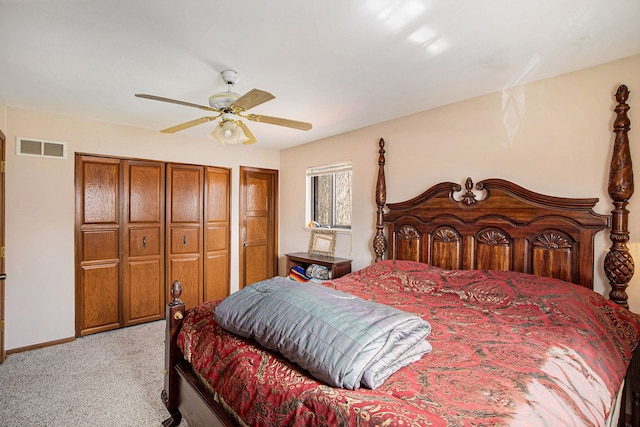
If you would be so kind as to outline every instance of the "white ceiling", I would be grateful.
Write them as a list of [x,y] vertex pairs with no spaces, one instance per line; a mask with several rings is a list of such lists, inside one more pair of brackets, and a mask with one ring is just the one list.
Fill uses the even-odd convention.
[[[249,112],[311,122],[314,128],[308,132],[266,124],[247,122],[260,145],[278,149],[312,141],[420,111],[640,53],[640,0],[266,0],[0,0],[0,98],[9,106],[82,117],[158,130],[207,115],[196,108],[136,98],[134,93],[146,93],[207,106],[209,95],[227,89],[218,72],[232,68],[241,74],[234,91],[243,94],[255,87],[270,92],[277,98],[254,108]],[[180,132],[204,138],[215,124],[208,123]]]

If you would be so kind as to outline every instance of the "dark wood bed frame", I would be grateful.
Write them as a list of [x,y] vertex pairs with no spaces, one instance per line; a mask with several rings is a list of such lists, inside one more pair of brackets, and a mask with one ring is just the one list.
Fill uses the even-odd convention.
[[[604,260],[604,270],[611,286],[610,299],[628,308],[626,289],[634,271],[634,262],[625,242],[629,241],[627,204],[633,192],[633,176],[628,135],[630,124],[627,114],[629,107],[626,103],[630,91],[622,84],[616,94],[617,105],[613,129],[615,136],[608,186],[608,192],[614,207],[610,215],[597,214],[593,210],[598,198],[559,198],[536,193],[502,179],[486,179],[474,185],[470,178],[466,180],[464,193],[461,185],[449,182],[437,184],[411,200],[390,204],[386,204],[385,163],[385,141],[379,140],[378,176],[376,186],[377,221],[373,245],[376,262],[384,258],[414,260],[450,269],[488,269],[511,270],[558,278],[593,289],[594,259],[594,235],[605,228],[610,227],[611,246]],[[185,309],[184,305],[179,299],[181,291],[179,282],[175,282],[172,291],[173,301],[166,307],[165,378],[162,399],[171,416],[163,422],[163,426],[177,426],[184,416],[190,426],[233,426],[238,425],[217,401],[209,387],[202,382],[184,359],[176,343]],[[627,422],[640,427],[640,350],[636,349],[627,376],[618,426],[622,427]],[[631,414],[625,414],[627,395],[630,400]]]

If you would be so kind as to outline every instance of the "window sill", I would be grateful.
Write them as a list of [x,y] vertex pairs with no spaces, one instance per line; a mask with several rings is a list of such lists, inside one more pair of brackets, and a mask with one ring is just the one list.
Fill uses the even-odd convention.
[[313,227],[304,226],[303,229],[305,231],[320,230],[335,231],[337,235],[338,234],[342,234],[349,235],[351,234],[351,229],[335,228],[321,227],[317,227],[311,228]]

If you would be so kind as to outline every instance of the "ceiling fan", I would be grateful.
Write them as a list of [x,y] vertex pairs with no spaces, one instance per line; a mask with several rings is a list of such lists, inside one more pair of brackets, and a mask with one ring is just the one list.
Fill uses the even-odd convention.
[[277,125],[302,130],[310,130],[313,126],[309,123],[274,117],[247,113],[248,110],[275,98],[272,94],[258,89],[253,89],[242,96],[232,91],[233,86],[238,82],[238,72],[231,70],[226,70],[219,73],[227,85],[227,91],[212,95],[209,99],[209,106],[200,105],[188,102],[146,94],[135,94],[136,97],[177,104],[196,108],[217,114],[203,117],[160,130],[164,133],[173,133],[220,118],[219,123],[209,135],[210,138],[223,144],[252,144],[258,141],[240,118],[245,118],[251,121]]

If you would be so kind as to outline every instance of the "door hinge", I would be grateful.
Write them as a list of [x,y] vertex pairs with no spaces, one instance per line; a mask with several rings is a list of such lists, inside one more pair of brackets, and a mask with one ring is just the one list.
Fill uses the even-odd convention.
[[0,258],[5,258],[5,248],[4,246],[0,248]]
[[0,332],[4,332],[5,322],[4,320],[0,320]]
[[0,161],[0,173],[5,173],[6,171],[6,161]]

